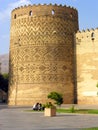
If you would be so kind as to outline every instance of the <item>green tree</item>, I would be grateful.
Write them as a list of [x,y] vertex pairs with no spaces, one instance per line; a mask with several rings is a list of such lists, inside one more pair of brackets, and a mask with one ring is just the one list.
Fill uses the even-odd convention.
[[54,100],[56,105],[60,106],[63,102],[63,99],[62,94],[55,92],[51,92],[50,95],[49,93],[47,97]]
[[[96,86],[98,89],[98,82]],[[98,91],[97,94],[98,96]]]
[[8,74],[5,74],[1,75],[0,73],[0,89],[6,92],[8,92]]
[[4,80],[3,75],[0,74],[0,89],[2,87]]
[[98,89],[98,82],[96,86]]

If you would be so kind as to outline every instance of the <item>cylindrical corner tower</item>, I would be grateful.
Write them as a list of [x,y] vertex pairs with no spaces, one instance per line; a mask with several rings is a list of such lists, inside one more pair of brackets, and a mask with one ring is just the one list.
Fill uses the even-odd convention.
[[12,12],[11,20],[10,41],[10,73],[9,94],[8,101],[9,105],[31,105],[36,102],[45,103],[47,100],[47,96],[50,92],[55,91],[63,94],[64,99],[64,103],[73,103],[74,101],[74,45],[74,34],[78,29],[78,13],[76,9],[64,6],[53,5],[49,4],[51,5],[35,5],[31,6],[31,5],[14,9]]

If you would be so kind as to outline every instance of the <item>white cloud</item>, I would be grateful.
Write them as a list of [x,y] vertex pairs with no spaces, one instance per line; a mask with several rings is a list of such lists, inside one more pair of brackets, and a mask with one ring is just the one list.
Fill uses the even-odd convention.
[[16,2],[10,3],[7,8],[0,12],[0,21],[3,21],[10,18],[11,12],[14,8],[16,8],[20,6],[31,4],[31,1],[29,0],[19,0]]
[[12,3],[9,4],[10,9],[11,8],[15,8],[20,6],[25,5],[31,4],[30,0],[18,0],[18,2]]

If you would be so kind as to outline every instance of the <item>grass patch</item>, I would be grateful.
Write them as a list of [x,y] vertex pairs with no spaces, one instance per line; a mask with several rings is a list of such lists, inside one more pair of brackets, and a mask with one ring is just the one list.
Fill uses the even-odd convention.
[[94,127],[96,128],[86,128],[80,130],[98,130],[98,127]]
[[68,109],[64,109],[61,108],[56,110],[58,113],[70,113],[72,112]]
[[98,110],[94,109],[81,109],[79,110],[75,110],[76,113],[87,114],[98,114]]
[[[58,108],[56,111],[59,113],[73,113],[86,114],[98,114],[98,110],[94,109],[75,109],[75,107],[73,111],[73,107],[71,110],[71,108],[67,109],[62,108]],[[44,112],[42,111],[38,111],[30,110],[26,110],[24,111],[31,112]]]
[[68,109],[63,109],[65,108],[61,109],[63,108],[57,109],[58,114],[59,113],[73,113],[86,114],[98,114],[98,110],[94,109],[75,109],[72,105],[72,107]]
[[88,113],[91,114],[98,114],[98,110],[88,110]]

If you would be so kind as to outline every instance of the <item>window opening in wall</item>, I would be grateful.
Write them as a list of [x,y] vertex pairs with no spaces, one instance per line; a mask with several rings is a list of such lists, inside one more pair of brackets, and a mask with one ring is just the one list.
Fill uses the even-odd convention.
[[78,42],[81,42],[81,39],[78,39]]
[[52,15],[56,14],[55,13],[54,9],[53,11],[52,9]]
[[16,13],[14,16],[14,19],[16,19]]
[[93,31],[91,34],[91,39],[94,40],[95,39],[95,35]]
[[33,12],[31,10],[29,13],[29,16],[32,16],[33,14]]

